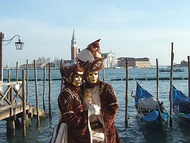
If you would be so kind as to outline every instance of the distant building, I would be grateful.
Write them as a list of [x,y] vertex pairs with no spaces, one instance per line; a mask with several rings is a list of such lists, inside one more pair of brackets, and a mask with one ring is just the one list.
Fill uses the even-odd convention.
[[9,63],[7,63],[7,65],[3,68],[6,69],[10,69],[11,67],[10,68]]
[[151,66],[151,61],[150,63],[149,58],[145,57],[146,58],[137,58],[125,57],[121,57],[119,58],[118,58],[117,62],[117,66],[120,67],[126,67],[126,58],[128,58],[128,67],[139,68],[150,68]]
[[53,63],[56,69],[59,69],[60,67],[61,60],[57,59],[53,61]]
[[77,53],[78,50],[77,49],[76,38],[75,40],[74,29],[73,32],[71,43],[71,61],[75,62],[76,61]]
[[180,66],[183,67],[187,67],[188,65],[188,61],[183,60],[182,62],[181,60]]
[[[77,54],[78,54],[78,50],[76,41],[75,37],[74,28],[73,31],[71,42],[71,60],[64,60],[64,64],[67,66],[72,65],[76,62]],[[56,64],[56,68],[58,65],[58,63],[59,65],[61,60],[58,60],[60,61]]]
[[110,52],[111,53],[103,53],[103,55],[105,59],[104,64],[104,68],[115,68],[117,63],[117,61],[114,53]]

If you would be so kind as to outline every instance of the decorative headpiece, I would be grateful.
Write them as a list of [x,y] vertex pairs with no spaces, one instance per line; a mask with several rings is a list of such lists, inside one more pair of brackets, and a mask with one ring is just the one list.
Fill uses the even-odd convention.
[[84,69],[86,73],[90,71],[100,71],[104,66],[104,58],[100,51],[100,47],[99,43],[100,39],[97,40],[88,45],[87,48],[82,50],[77,56],[78,62]]
[[74,74],[75,75],[81,75],[81,77],[84,73],[84,70],[83,69],[80,65],[76,64],[75,64],[71,66],[62,67],[64,66],[61,66],[60,68],[60,72],[63,79],[65,81],[68,83],[72,83],[73,81]]
[[90,51],[95,59],[98,58],[102,57],[100,49],[100,47],[99,43],[100,39],[97,40],[88,45],[86,49]]

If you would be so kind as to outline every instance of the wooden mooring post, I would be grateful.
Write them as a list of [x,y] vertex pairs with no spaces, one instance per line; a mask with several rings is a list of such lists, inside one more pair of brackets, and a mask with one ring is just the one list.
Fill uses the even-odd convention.
[[170,92],[169,96],[170,100],[170,127],[172,127],[172,120],[173,106],[173,100],[172,96],[173,92],[173,62],[174,58],[173,45],[173,41],[171,44],[171,63],[170,78]]
[[190,56],[186,57],[188,58],[188,97],[190,97]]
[[40,120],[39,113],[39,109],[38,96],[38,90],[37,77],[36,63],[35,59],[34,62],[34,72],[35,82],[35,86],[36,100],[36,105],[37,119],[37,125],[40,126]]
[[[7,120],[7,136],[14,136],[15,134],[15,120],[11,119],[13,118],[9,118]],[[13,92],[11,88],[10,91],[8,95],[8,97],[7,97],[11,104],[13,104],[13,99],[12,95],[13,97],[12,92]],[[13,107],[11,107],[10,110],[10,116],[12,117],[13,115]],[[8,71],[8,82],[10,82],[10,71]]]
[[157,85],[156,90],[156,94],[157,96],[156,97],[158,102],[159,96],[159,72],[158,59],[156,59],[156,87]]
[[18,81],[18,73],[19,75],[18,70],[18,62],[16,62],[16,81]]
[[[22,81],[26,83],[23,88],[25,89],[24,91],[25,95],[24,93],[25,97],[25,105],[29,103],[29,91],[28,93],[29,89],[29,77],[28,64],[28,60],[27,58],[26,63],[25,72],[23,69],[22,73],[23,71],[22,76]],[[29,110],[31,109],[27,110],[26,111],[25,121],[26,119],[25,123],[27,128],[28,127],[31,126],[31,118],[29,118],[29,113],[30,115]],[[25,135],[24,132],[23,135]]]
[[52,110],[51,103],[52,105],[51,100],[52,102],[51,95],[51,63],[49,63],[49,115],[51,119],[52,117]]
[[46,79],[46,66],[44,66],[43,69],[43,109],[45,112],[45,93],[46,89],[45,91]]
[[126,58],[126,90],[125,103],[125,125],[127,128],[128,124],[128,118],[129,120],[128,113],[128,74],[129,76],[128,71],[128,58]]
[[[22,116],[22,120],[23,134],[24,138],[26,135],[26,104],[25,89],[25,84],[22,84],[22,101],[23,109]],[[23,71],[22,69],[22,83],[26,83],[25,82],[24,69]]]
[[28,84],[29,80],[28,67],[28,58],[26,61],[26,103],[28,103],[29,93],[28,91],[29,89],[28,90],[29,86]]

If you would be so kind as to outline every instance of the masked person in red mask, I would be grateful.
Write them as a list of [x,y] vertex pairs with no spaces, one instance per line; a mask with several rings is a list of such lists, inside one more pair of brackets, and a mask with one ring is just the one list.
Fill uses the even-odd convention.
[[119,106],[117,100],[116,95],[112,86],[109,84],[105,82],[99,80],[99,72],[104,66],[104,58],[100,52],[99,40],[98,40],[94,42],[90,44],[89,44],[87,48],[83,50],[77,55],[79,64],[84,67],[85,71],[84,77],[85,81],[83,85],[83,96],[82,101],[84,108],[90,111],[89,109],[94,108],[95,108],[96,114],[88,114],[88,127],[90,132],[90,136],[91,142],[96,143],[121,143],[121,141],[116,128],[114,121],[118,111]]

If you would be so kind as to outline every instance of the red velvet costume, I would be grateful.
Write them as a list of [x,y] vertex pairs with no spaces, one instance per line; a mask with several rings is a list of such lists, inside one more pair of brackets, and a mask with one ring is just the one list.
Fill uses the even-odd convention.
[[[66,123],[67,127],[67,143],[90,143],[90,136],[88,128],[88,115],[87,111],[85,111],[81,103],[80,85],[82,81],[80,77],[81,81],[79,85],[75,85],[74,82],[74,77],[78,75],[82,76],[84,72],[84,71],[80,66],[72,65],[74,66],[70,66],[63,68],[60,69],[61,74],[64,82],[64,86],[61,91],[58,98],[58,104],[61,114],[60,123],[59,121],[58,129],[60,128],[61,124],[62,123]],[[58,133],[59,129],[58,131],[57,129],[57,135]]]
[[104,121],[105,127],[105,131],[107,143],[119,143],[121,142],[115,125],[114,122],[116,115],[118,111],[119,106],[117,101],[115,93],[111,85],[100,81],[99,84],[100,88],[100,92],[102,89],[102,93],[100,93],[101,107],[101,111]]
[[79,87],[72,87],[66,86],[61,92],[59,96],[58,101],[59,108],[61,112],[62,116],[60,121],[66,123],[68,126],[68,143],[90,143],[90,137],[88,128],[87,123],[87,119],[88,119],[87,115],[87,111],[84,111],[83,107],[81,104],[81,100],[79,94],[78,96]]

